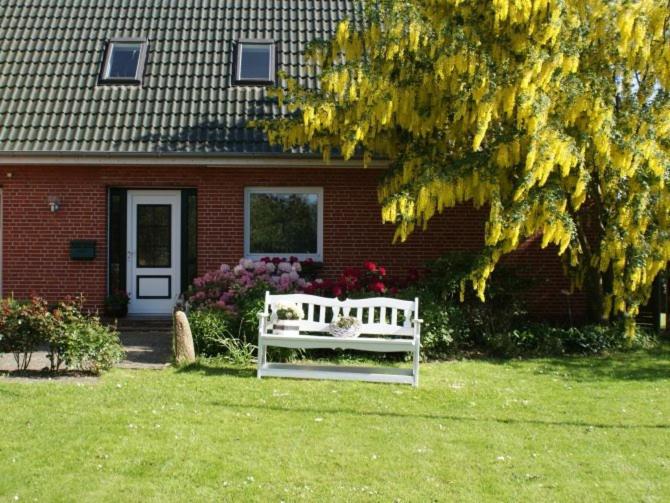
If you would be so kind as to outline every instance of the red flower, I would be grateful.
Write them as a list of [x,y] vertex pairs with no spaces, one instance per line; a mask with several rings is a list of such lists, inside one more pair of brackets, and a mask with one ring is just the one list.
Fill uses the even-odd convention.
[[360,269],[353,267],[348,267],[343,271],[342,276],[345,277],[352,277],[356,278],[360,277],[361,273]]
[[343,292],[341,287],[339,285],[335,285],[332,289],[333,296],[338,297],[340,297],[341,296]]
[[369,261],[365,261],[367,262],[364,262],[364,268],[369,271],[372,272],[376,272],[377,268],[377,265],[373,262]]
[[382,275],[382,277],[386,275],[386,269],[384,267],[380,266],[377,272],[378,272],[381,277]]
[[408,283],[409,282],[417,281],[420,277],[420,273],[418,269],[414,268],[410,269],[409,269],[407,276]]
[[343,276],[345,277],[341,278],[340,282],[342,286],[348,289],[352,289],[356,287],[358,283],[358,278],[354,276]]
[[372,283],[369,287],[370,291],[378,293],[383,293],[387,290],[383,282],[379,281]]

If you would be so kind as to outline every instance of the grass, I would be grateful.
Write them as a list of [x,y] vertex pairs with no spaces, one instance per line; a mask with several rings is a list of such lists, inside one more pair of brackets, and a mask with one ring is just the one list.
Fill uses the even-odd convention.
[[251,370],[200,363],[189,368],[158,371],[114,371],[95,382],[23,382],[0,378],[0,501],[133,501],[535,501],[668,501],[670,497],[670,346],[655,350],[605,358],[545,359],[526,361],[468,361],[422,365],[422,388],[378,384],[267,379],[256,381]]

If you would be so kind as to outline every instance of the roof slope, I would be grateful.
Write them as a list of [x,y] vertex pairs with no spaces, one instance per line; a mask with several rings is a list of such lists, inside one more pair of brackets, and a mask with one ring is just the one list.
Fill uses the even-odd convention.
[[[231,154],[271,153],[279,150],[269,146],[260,132],[244,127],[248,119],[278,112],[266,100],[263,86],[231,86],[232,64],[236,41],[241,38],[274,39],[277,43],[277,59],[280,68],[299,79],[303,85],[314,86],[316,81],[305,74],[302,56],[307,41],[327,37],[336,27],[337,21],[353,14],[353,1],[317,0],[0,0],[0,153],[140,153]],[[150,41],[143,86],[96,86],[107,40],[115,37],[146,37]]]

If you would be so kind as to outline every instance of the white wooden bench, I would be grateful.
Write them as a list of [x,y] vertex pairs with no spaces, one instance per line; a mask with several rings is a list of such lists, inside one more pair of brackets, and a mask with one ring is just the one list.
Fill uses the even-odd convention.
[[[328,298],[304,294],[287,294],[273,295],[266,291],[264,311],[259,314],[259,327],[257,377],[285,377],[319,379],[361,380],[379,382],[411,384],[418,387],[419,381],[420,335],[421,321],[418,316],[418,299],[408,301],[381,297],[362,299],[349,299],[342,301],[336,298]],[[348,349],[377,352],[412,352],[413,364],[411,369],[395,368],[342,366],[328,365],[321,366],[275,363],[267,362],[267,347],[311,349],[319,348]],[[273,334],[272,313],[276,305],[289,303],[301,306],[306,317],[299,322],[301,334],[292,336]],[[328,331],[330,321],[339,316],[349,316],[357,318],[362,326],[361,335],[356,338],[334,338]]]

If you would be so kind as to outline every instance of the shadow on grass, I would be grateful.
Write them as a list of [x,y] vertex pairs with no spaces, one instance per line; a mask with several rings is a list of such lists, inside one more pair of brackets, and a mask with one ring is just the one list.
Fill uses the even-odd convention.
[[176,368],[176,373],[187,373],[198,374],[208,376],[220,376],[225,375],[243,378],[255,378],[256,374],[254,369],[230,366],[221,366],[221,364],[209,364],[205,362],[198,361],[194,363],[180,366]]
[[[667,344],[653,349],[624,353],[618,353],[610,356],[594,357],[569,357],[542,359],[536,373],[557,373],[564,377],[578,381],[614,381],[618,380],[641,381],[670,380],[670,345]],[[519,366],[521,362],[509,362],[513,366]]]
[[77,381],[94,380],[98,380],[101,376],[92,372],[75,370],[70,370],[64,369],[52,372],[46,369],[40,370],[15,370],[4,372],[0,372],[0,377],[24,381],[68,381],[73,380]]
[[574,427],[592,429],[621,429],[625,430],[644,429],[670,429],[670,424],[659,423],[655,424],[639,424],[605,423],[578,421],[557,421],[534,419],[517,419],[505,418],[461,416],[449,414],[411,413],[357,410],[350,408],[340,408],[334,409],[303,407],[290,407],[265,404],[261,405],[239,403],[220,401],[210,402],[210,405],[233,409],[247,410],[252,409],[266,412],[271,411],[277,412],[322,415],[329,414],[368,417],[435,420],[480,423],[491,423],[515,425],[532,425],[558,427]]

